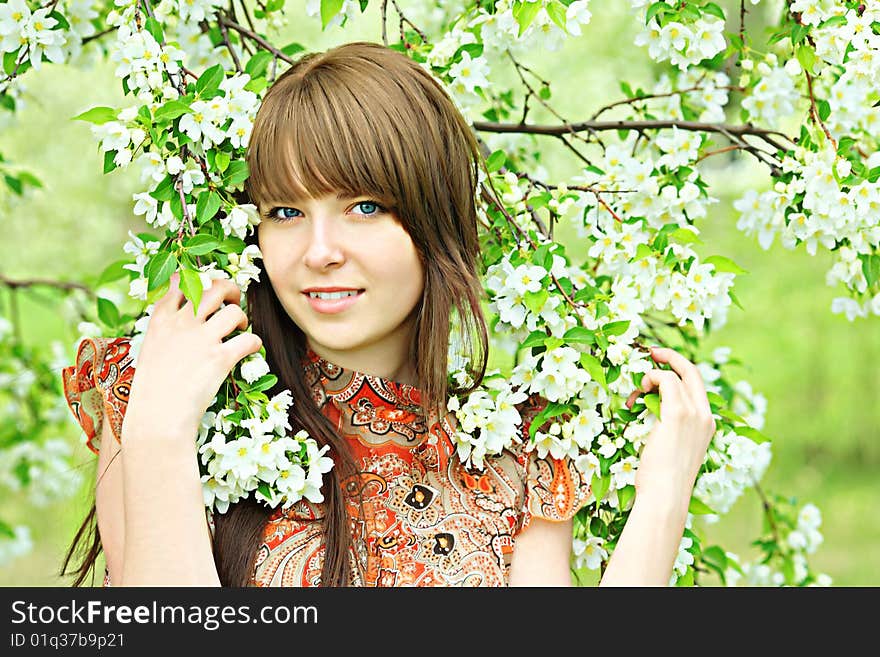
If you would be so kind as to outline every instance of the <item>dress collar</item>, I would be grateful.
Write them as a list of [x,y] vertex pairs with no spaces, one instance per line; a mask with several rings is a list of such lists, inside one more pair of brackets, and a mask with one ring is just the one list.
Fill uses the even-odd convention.
[[415,386],[368,374],[340,366],[321,357],[309,347],[307,347],[304,364],[307,383],[312,390],[316,402],[321,408],[328,400],[341,409],[356,406],[357,400],[363,397],[369,397],[372,402],[391,408],[396,408],[420,415],[424,414],[421,390]]

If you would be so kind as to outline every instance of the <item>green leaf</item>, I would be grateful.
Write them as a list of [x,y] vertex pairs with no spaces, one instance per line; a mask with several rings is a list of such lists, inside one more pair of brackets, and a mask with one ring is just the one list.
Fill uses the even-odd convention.
[[9,187],[16,194],[20,196],[23,192],[23,188],[20,180],[13,176],[4,173],[4,179]]
[[710,565],[721,573],[722,573],[728,568],[728,561],[725,550],[718,546],[711,546],[704,549],[702,555],[703,561]]
[[216,151],[214,158],[214,164],[216,169],[221,173],[225,172],[228,167],[230,163],[231,157],[229,153],[224,151]]
[[251,78],[255,78],[263,76],[269,63],[272,59],[273,55],[269,52],[265,50],[260,50],[248,61],[245,67],[245,71]]
[[[805,38],[809,30],[809,25],[794,23],[793,22],[790,37],[793,45],[796,45],[802,42]],[[781,34],[783,38],[786,34]]]
[[104,152],[103,173],[106,174],[111,172],[117,168],[114,160],[117,151],[111,150]]
[[597,503],[601,502],[609,488],[611,479],[610,475],[600,476],[596,472],[593,476],[591,483],[591,489]]
[[565,333],[563,337],[566,343],[576,343],[595,344],[595,333],[583,326],[574,326]]
[[635,496],[635,487],[631,485],[628,485],[617,491],[619,505],[620,509],[625,511],[629,508],[629,504]]
[[488,171],[493,172],[498,171],[505,164],[507,156],[505,152],[499,149],[493,152],[486,161]]
[[604,538],[607,538],[608,534],[608,526],[602,519],[596,516],[590,518],[589,526],[590,532],[593,536]]
[[189,254],[193,256],[199,256],[204,255],[216,249],[221,242],[213,236],[208,234],[201,233],[187,239],[184,244],[184,247]]
[[199,275],[195,270],[187,268],[181,268],[180,273],[180,288],[186,298],[192,300],[194,315],[196,314],[203,294],[203,287]]
[[518,6],[514,6],[513,13],[519,27],[518,37],[520,38],[534,20],[542,6],[543,3],[537,2],[524,2]]
[[542,310],[549,296],[549,292],[543,289],[536,292],[526,292],[524,296],[524,302],[526,306],[532,313],[537,314]]
[[547,13],[553,22],[557,24],[565,32],[567,23],[566,14],[566,6],[556,0],[553,1],[545,6]]
[[652,393],[642,395],[644,402],[647,407],[657,418],[659,420],[661,419],[660,410],[661,406],[659,393]]
[[546,336],[543,343],[547,350],[551,351],[560,347],[564,345],[564,341],[563,339],[551,336]]
[[615,336],[624,334],[628,329],[630,325],[630,320],[623,320],[611,322],[601,327],[602,333],[607,336],[611,335],[615,335]]
[[212,190],[202,192],[199,196],[197,201],[196,212],[197,221],[201,225],[213,218],[216,214],[221,204],[221,196],[216,192]]
[[264,499],[270,500],[272,496],[271,497],[271,492],[269,486],[266,482],[261,482],[257,488],[258,492],[262,494],[266,498]]
[[34,176],[28,172],[24,171],[18,173],[18,178],[23,185],[29,185],[38,188],[42,188],[43,186],[39,179]]
[[117,120],[118,110],[109,107],[99,106],[90,109],[72,118],[71,120],[80,120],[98,125]]
[[544,244],[537,248],[532,255],[531,258],[533,264],[547,268],[546,264],[548,259],[552,265],[552,257],[550,254],[550,244]]
[[728,290],[728,295],[733,303],[742,310],[746,310],[744,308],[739,301],[732,288]]
[[3,69],[6,74],[11,76],[16,69],[17,62],[20,52],[17,49],[3,54]]
[[723,418],[727,419],[734,423],[738,423],[745,424],[745,419],[738,414],[729,409],[725,408],[719,408],[716,412]]
[[736,434],[746,437],[757,443],[771,442],[770,437],[754,428],[747,426],[734,426],[733,429]]
[[102,297],[97,297],[97,313],[100,320],[109,327],[114,328],[119,324],[119,312],[114,303],[110,300]]
[[295,42],[291,42],[293,43],[288,44],[281,48],[281,52],[289,56],[292,56],[296,54],[305,50],[305,46]]
[[698,9],[694,6],[683,1],[679,6],[679,10],[678,19],[683,22],[695,21],[701,18],[701,15]]
[[811,72],[817,59],[815,52],[811,46],[803,44],[798,47],[796,53],[797,60],[806,71]]
[[530,333],[520,346],[520,349],[529,348],[535,346],[543,345],[544,341],[548,336],[544,331],[537,330]]
[[235,160],[229,164],[228,168],[223,175],[223,181],[225,185],[234,186],[241,184],[247,179],[249,172],[246,161],[242,160]]
[[598,293],[598,289],[592,286],[587,284],[576,293],[573,300],[577,302],[583,302],[590,301]]
[[124,268],[124,265],[131,264],[126,260],[118,260],[108,265],[99,276],[95,286],[100,287],[110,282],[112,282],[124,277],[130,270]]
[[880,278],[880,255],[872,254],[859,254],[859,257],[862,263],[862,270],[869,287],[873,286]]
[[167,251],[161,251],[152,257],[145,267],[145,273],[148,279],[148,290],[153,290],[163,285],[169,280],[172,273],[177,269],[178,263],[177,258],[174,253]]
[[653,249],[648,245],[641,242],[637,247],[637,249],[634,256],[633,261],[637,261],[642,259],[646,257],[652,256],[654,253]]
[[826,121],[829,117],[831,112],[830,103],[826,100],[820,99],[816,101],[819,117],[822,121]]
[[15,538],[15,533],[12,527],[0,519],[0,537],[6,537],[11,539]]
[[196,84],[196,94],[200,96],[205,96],[210,94],[219,88],[220,84],[225,78],[224,68],[220,63],[207,69],[199,78]]
[[[669,234],[669,240],[681,244],[702,243],[697,234],[690,230],[685,228],[679,228]],[[638,246],[646,246],[648,245],[641,244]]]
[[820,28],[824,28],[833,26],[846,25],[847,23],[847,18],[842,15],[837,15],[831,17],[823,21],[816,27]]
[[717,17],[722,20],[726,20],[726,16],[720,6],[712,2],[708,2],[702,6],[703,12],[705,14],[709,14]]
[[344,0],[321,0],[320,9],[322,24],[322,30],[325,29],[330,22],[339,12],[344,4]]
[[223,240],[218,249],[224,253],[241,253],[247,245],[242,239],[232,236]]
[[174,187],[174,179],[170,174],[165,176],[163,179],[149,195],[158,201],[170,201],[176,195]]
[[185,103],[175,99],[167,102],[155,110],[155,122],[162,123],[170,121],[183,115],[190,111],[190,107]]
[[696,515],[715,514],[718,513],[712,509],[706,504],[696,497],[692,497],[689,503],[688,512]]
[[749,273],[748,271],[743,269],[730,259],[719,255],[714,255],[705,259],[704,263],[710,264],[714,265],[716,272],[720,273],[724,272],[738,274],[736,275]]
[[164,44],[164,33],[161,24],[157,20],[152,17],[148,17],[146,21],[146,27],[149,32],[159,44]]
[[529,427],[529,435],[531,439],[534,439],[536,432],[549,420],[571,410],[568,405],[555,402],[550,402],[534,417]]
[[580,362],[582,366],[589,374],[592,380],[596,381],[607,390],[607,385],[605,371],[598,358],[591,354],[587,353],[582,353],[580,356]]
[[276,375],[269,373],[271,374],[266,374],[261,377],[250,386],[242,389],[249,393],[263,391],[272,387],[277,383],[278,379]]
[[646,13],[646,19],[645,24],[647,25],[651,20],[654,16],[662,12],[662,15],[673,10],[666,2],[662,1],[655,2],[649,7]]
[[694,587],[694,571],[692,567],[688,567],[684,575],[678,576],[676,583],[676,587]]

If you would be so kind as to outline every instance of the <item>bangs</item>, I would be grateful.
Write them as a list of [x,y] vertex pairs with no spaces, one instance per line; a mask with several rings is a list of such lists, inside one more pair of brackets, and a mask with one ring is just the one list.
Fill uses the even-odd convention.
[[400,205],[399,194],[407,156],[391,145],[405,143],[394,124],[404,118],[389,116],[387,109],[391,98],[377,98],[380,94],[360,82],[357,77],[340,80],[334,70],[323,70],[320,80],[308,75],[266,97],[262,110],[265,118],[262,130],[256,131],[249,146],[249,166],[248,193],[254,203],[316,197],[332,193],[344,193],[350,196],[372,196],[390,210],[397,210]]

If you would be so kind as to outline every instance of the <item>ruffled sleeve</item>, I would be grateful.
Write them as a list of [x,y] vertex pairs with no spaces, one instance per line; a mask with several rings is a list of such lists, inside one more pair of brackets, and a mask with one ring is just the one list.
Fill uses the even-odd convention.
[[124,414],[129,398],[130,389],[135,370],[131,349],[130,339],[126,337],[110,338],[96,337],[82,339],[78,346],[75,365],[62,369],[62,382],[65,398],[75,418],[85,433],[87,447],[94,453],[98,454],[103,420],[109,421],[113,436],[119,443]]
[[522,418],[521,431],[522,444],[516,444],[512,450],[517,458],[524,484],[523,500],[517,534],[526,528],[532,517],[553,521],[563,521],[571,519],[577,511],[592,499],[590,480],[575,466],[575,459],[566,456],[558,459],[547,453],[542,459],[536,449],[531,449],[529,429],[536,415],[549,403],[539,395],[533,395],[518,407]]

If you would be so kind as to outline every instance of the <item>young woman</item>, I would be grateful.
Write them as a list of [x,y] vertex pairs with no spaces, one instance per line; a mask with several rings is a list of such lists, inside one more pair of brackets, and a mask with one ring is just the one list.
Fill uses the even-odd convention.
[[[589,497],[589,484],[570,459],[539,458],[528,446],[528,427],[545,402],[535,395],[520,405],[522,442],[487,460],[483,470],[468,468],[459,460],[451,440],[457,418],[445,408],[449,393],[465,394],[479,385],[486,368],[488,336],[482,312],[475,192],[482,160],[473,133],[445,92],[424,69],[399,52],[371,43],[352,43],[302,58],[273,84],[258,111],[248,151],[247,194],[263,217],[250,241],[260,246],[265,276],[247,288],[247,314],[239,307],[240,289],[230,281],[216,281],[204,294],[196,315],[178,288],[176,275],[155,308],[133,373],[128,338],[85,340],[64,378],[67,398],[99,458],[95,506],[74,540],[62,572],[78,545],[90,548],[75,573],[81,584],[102,549],[106,559],[105,584],[135,585],[322,586],[570,585],[571,518]],[[283,511],[247,498],[206,519],[194,439],[204,412],[234,365],[263,346],[279,390],[291,390],[290,424],[330,447],[335,466],[325,477],[322,504],[302,501]],[[662,419],[653,429],[641,456],[634,507],[601,583],[665,585],[670,578],[694,482],[715,426],[698,369],[673,349],[655,349],[651,356],[674,370],[651,370],[626,402],[659,387]],[[453,316],[471,365],[473,388],[449,389],[447,355]],[[253,331],[224,340],[231,332],[251,325]]]

